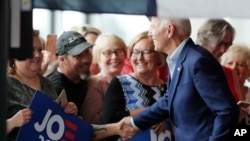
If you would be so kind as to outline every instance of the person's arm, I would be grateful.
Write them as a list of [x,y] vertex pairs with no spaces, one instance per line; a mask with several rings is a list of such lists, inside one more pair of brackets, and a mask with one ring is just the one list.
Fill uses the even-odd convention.
[[16,113],[15,115],[10,118],[6,120],[6,131],[8,135],[13,129],[17,127],[21,127],[22,126],[30,121],[32,115],[32,111],[30,109],[26,108],[26,109],[21,110]]
[[157,100],[158,101],[151,106],[142,111],[138,114],[132,117],[134,127],[135,127],[141,130],[145,130],[149,128],[158,123],[159,123],[165,119],[169,118],[168,96],[168,94],[165,94],[164,96]]
[[132,116],[136,115],[144,110],[146,108],[138,108],[140,109],[129,110],[130,116]]
[[123,92],[121,84],[118,78],[114,77],[111,81],[109,86],[106,92],[106,94],[104,100],[104,123],[112,123],[117,122],[122,119],[122,118],[130,115],[129,111],[124,109],[126,109],[126,102],[124,96],[124,92]]
[[118,128],[118,123],[110,123],[112,124],[98,125],[93,125],[93,133],[91,137],[91,140],[98,140],[106,138],[111,136],[118,135],[122,137],[131,137],[135,134],[137,130],[133,129],[133,128],[128,126],[124,126],[120,131]]

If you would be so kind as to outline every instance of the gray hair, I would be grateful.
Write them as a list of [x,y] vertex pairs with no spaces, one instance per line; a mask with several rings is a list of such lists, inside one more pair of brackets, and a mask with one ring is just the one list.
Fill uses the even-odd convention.
[[227,30],[232,32],[232,41],[234,40],[235,32],[235,30],[230,23],[223,19],[209,19],[200,27],[197,34],[197,38],[196,43],[206,48],[209,47],[214,47],[219,44],[219,43],[224,36],[225,36]]
[[191,24],[191,23],[189,19],[161,19],[163,20],[162,23],[161,27],[165,27],[169,24],[173,24],[176,28],[175,29],[177,30],[177,34],[181,37],[189,37],[191,34],[191,29],[192,31]]

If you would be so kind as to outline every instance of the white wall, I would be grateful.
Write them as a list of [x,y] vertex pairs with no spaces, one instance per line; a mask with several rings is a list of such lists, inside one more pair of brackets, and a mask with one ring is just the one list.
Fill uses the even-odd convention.
[[114,14],[102,14],[98,15],[92,15],[90,19],[92,25],[96,26],[96,27],[100,28],[103,33],[110,32],[115,34],[122,38],[128,44],[133,37],[137,34],[143,31],[148,30],[149,26],[149,22],[146,16],[130,15],[124,15],[118,14],[120,15]]
[[[116,34],[122,38],[128,44],[133,37],[140,32],[148,29],[149,25],[149,22],[146,16],[131,15],[103,14],[91,14],[90,18],[88,19],[91,25],[95,26],[100,29],[103,33],[110,32]],[[63,31],[68,30],[69,27],[82,25],[86,23],[86,15],[82,13],[70,11],[57,11],[55,14],[55,34],[60,35]],[[35,9],[33,13],[33,25],[34,29],[40,29],[40,33],[42,37],[46,38],[47,34],[51,34],[51,12],[47,10]],[[232,25],[236,30],[236,35],[234,43],[243,43],[250,44],[250,19],[234,19],[226,18]],[[191,37],[196,41],[196,34],[200,25],[208,18],[191,18],[192,30]]]

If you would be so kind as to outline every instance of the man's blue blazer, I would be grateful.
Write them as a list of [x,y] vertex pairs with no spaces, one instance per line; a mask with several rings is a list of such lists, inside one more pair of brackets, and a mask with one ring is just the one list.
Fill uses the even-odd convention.
[[239,112],[239,110],[230,90],[228,85],[222,68],[218,61],[214,58],[212,54],[202,47],[194,44],[193,39],[188,39],[179,57],[168,89],[164,97],[157,101],[156,103],[139,114],[133,117],[133,120],[136,126],[142,130],[144,130],[161,121],[169,117],[172,122],[174,127],[175,141],[181,141],[229,141],[230,128],[232,124],[237,123]]

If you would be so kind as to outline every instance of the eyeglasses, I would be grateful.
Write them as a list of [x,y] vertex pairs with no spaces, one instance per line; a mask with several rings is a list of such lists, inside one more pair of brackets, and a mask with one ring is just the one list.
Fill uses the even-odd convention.
[[141,51],[137,50],[133,50],[132,53],[132,57],[136,58],[140,55],[141,55],[145,58],[149,58],[152,53],[156,53],[155,52],[154,50],[143,50]]
[[117,56],[121,56],[125,54],[124,50],[122,49],[118,49],[116,50],[112,50],[114,51],[108,50],[101,53],[106,57],[109,58],[113,55],[111,54],[115,54]]

